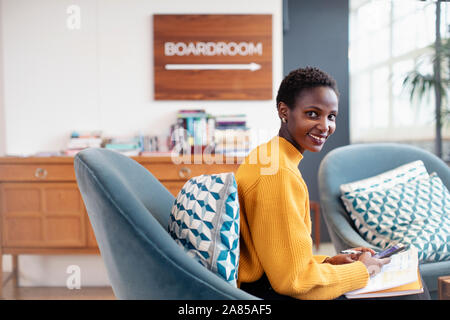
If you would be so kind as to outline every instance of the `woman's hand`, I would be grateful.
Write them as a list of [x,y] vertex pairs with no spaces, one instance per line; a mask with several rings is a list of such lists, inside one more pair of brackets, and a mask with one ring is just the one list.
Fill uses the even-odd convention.
[[381,267],[391,261],[391,258],[385,258],[381,259],[373,258],[371,254],[368,252],[364,252],[359,256],[358,260],[362,262],[366,267],[370,276],[372,277],[381,271]]
[[371,249],[363,247],[359,247],[357,248],[353,248],[352,250],[361,252],[360,253],[344,254],[339,254],[335,256],[326,258],[324,263],[329,263],[335,265],[345,264],[350,263],[357,261],[361,261],[366,267],[368,272],[371,277],[375,275],[381,271],[382,266],[390,262],[392,258],[388,258],[378,259],[371,256],[375,254],[375,251]]
[[362,253],[367,252],[368,252],[372,255],[375,255],[376,253],[375,251],[369,248],[365,247],[355,247],[357,248],[353,248],[350,250],[358,251]]
[[331,264],[336,265],[351,263],[357,261],[357,255],[353,254],[338,254],[338,255],[331,257],[326,258],[324,262],[327,263]]
[[368,252],[371,256],[375,254],[375,251],[369,248],[363,247],[356,247],[358,248],[353,248],[350,250],[356,251],[361,253],[351,254],[339,254],[335,256],[327,258],[324,262],[336,265],[351,263],[357,261],[358,261],[359,258],[363,253]]

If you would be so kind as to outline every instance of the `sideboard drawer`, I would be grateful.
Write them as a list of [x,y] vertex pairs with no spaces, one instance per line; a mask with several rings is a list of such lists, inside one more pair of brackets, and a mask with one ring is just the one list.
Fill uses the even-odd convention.
[[84,247],[86,243],[86,211],[76,182],[38,183],[11,182],[0,184],[0,207],[2,231],[2,242],[4,247],[54,247]]
[[194,164],[180,164],[166,163],[164,164],[143,164],[145,168],[153,174],[158,180],[162,181],[171,180],[178,180],[185,181],[193,177],[198,176],[204,174],[211,174],[229,172],[235,172],[239,165],[237,164],[219,164],[210,165],[204,164],[200,165]]
[[6,164],[1,166],[0,167],[0,180],[4,181],[76,181],[73,164]]

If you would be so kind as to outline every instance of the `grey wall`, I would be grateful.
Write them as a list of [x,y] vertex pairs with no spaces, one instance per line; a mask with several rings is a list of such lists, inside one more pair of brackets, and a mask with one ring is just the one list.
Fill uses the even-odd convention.
[[[348,9],[349,5],[348,0],[284,0],[284,38],[283,42],[284,60],[284,75],[297,68],[308,66],[316,66],[330,74],[336,79],[340,93],[339,112],[336,133],[329,139],[320,153],[305,152],[304,157],[299,167],[309,190],[311,200],[319,201],[317,175],[320,162],[327,153],[336,147],[349,144],[349,101],[348,40],[348,22],[349,18]],[[330,240],[325,224],[322,218],[321,223],[321,242]]]

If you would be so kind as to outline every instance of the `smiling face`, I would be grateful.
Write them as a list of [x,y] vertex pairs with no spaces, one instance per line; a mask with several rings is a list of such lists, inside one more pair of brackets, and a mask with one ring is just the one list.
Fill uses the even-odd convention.
[[285,119],[280,129],[279,135],[289,141],[302,153],[306,150],[313,152],[319,152],[328,138],[333,134],[336,128],[336,119],[338,112],[338,99],[336,93],[332,88],[325,86],[319,86],[317,87],[303,89],[299,96],[295,100],[295,104],[291,110],[283,101],[278,104],[278,112],[281,119]]

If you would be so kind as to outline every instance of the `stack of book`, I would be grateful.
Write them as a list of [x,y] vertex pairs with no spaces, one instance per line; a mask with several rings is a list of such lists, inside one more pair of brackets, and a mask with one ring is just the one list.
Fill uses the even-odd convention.
[[[146,135],[140,134],[131,136],[113,137],[102,137],[102,131],[82,132],[73,131],[65,149],[58,154],[69,156],[73,156],[83,149],[90,148],[104,148],[115,151],[128,156],[149,155],[170,155],[169,148],[170,138],[166,135]],[[50,153],[42,153],[44,156]]]
[[139,135],[140,136],[124,137],[119,137],[109,138],[105,139],[104,146],[107,149],[112,150],[118,152],[127,156],[138,156],[143,149],[143,136]]
[[250,150],[251,136],[250,131],[246,124],[246,114],[237,114],[235,115],[230,115],[216,116],[215,139],[215,153],[223,154],[227,156],[246,156]]
[[178,111],[177,116],[177,122],[171,128],[171,134],[172,140],[171,149],[177,145],[178,151],[190,152],[192,153],[198,150],[203,150],[208,146],[212,146],[214,143],[214,139],[215,119],[211,115],[206,113],[204,109],[183,109]]
[[80,151],[87,148],[101,148],[103,140],[101,136],[103,134],[99,131],[86,132],[82,132],[72,131],[69,142],[67,144],[66,149],[62,151],[62,155],[73,156]]
[[170,156],[169,147],[170,149],[170,137],[163,135],[143,135],[142,138],[142,150],[140,153],[141,156]]

